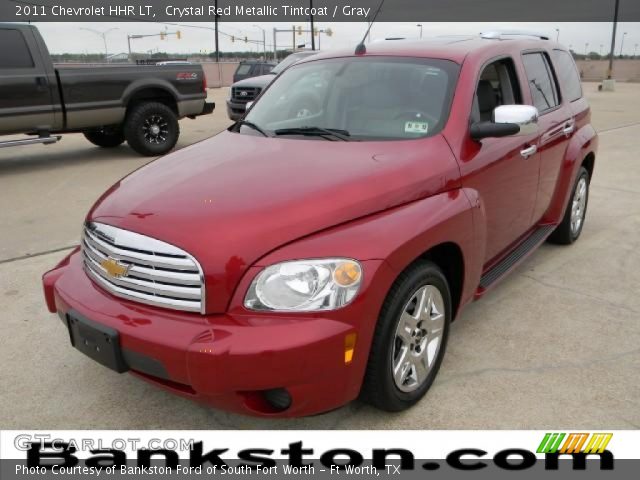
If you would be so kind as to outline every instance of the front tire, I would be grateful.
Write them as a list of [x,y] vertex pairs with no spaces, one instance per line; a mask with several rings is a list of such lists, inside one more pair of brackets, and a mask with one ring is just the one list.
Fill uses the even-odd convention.
[[445,353],[452,313],[451,294],[447,280],[438,266],[426,260],[412,266],[400,275],[390,290],[384,303],[376,328],[360,398],[380,409],[392,412],[407,409],[424,397],[436,377]]
[[104,148],[114,148],[122,144],[126,140],[120,127],[108,128],[103,128],[97,129],[84,132],[85,138],[94,145]]
[[166,153],[173,149],[179,139],[179,125],[177,116],[173,110],[164,104],[155,102],[149,102],[136,105],[132,107],[125,122],[124,134],[130,147],[138,153],[145,156],[158,156]]
[[574,243],[579,237],[582,231],[584,224],[588,202],[590,180],[588,171],[584,167],[580,167],[577,178],[562,221],[549,237],[549,241],[556,244],[567,245]]

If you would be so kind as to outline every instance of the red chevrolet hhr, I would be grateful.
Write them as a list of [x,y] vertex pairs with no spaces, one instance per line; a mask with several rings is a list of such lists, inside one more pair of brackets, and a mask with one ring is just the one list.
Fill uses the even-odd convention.
[[445,353],[451,323],[468,303],[482,296],[546,239],[571,245],[582,231],[598,142],[575,64],[567,49],[541,36],[490,34],[423,41],[384,41],[360,49],[320,54],[286,69],[261,95],[243,119],[215,137],[168,155],[128,175],[103,194],[87,216],[81,245],[43,277],[48,310],[59,314],[75,348],[118,373],[128,371],[169,391],[229,410],[264,416],[303,416],[334,409],[358,397],[384,410],[397,411],[417,403],[432,385]]

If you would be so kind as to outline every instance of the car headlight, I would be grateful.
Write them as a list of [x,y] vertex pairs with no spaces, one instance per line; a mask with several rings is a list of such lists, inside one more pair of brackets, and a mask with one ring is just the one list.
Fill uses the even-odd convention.
[[254,310],[296,311],[311,311],[332,310],[340,308],[349,303],[357,294],[362,278],[362,268],[358,262],[350,259],[333,258],[328,259],[290,261],[277,264],[268,267],[255,278],[250,287],[245,298],[244,304],[246,308]]

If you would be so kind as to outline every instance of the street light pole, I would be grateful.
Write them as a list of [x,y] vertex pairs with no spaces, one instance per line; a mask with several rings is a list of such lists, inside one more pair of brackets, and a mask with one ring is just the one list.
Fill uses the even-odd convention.
[[560,29],[558,28],[554,29],[556,30],[556,42],[558,43],[559,41]]
[[[310,23],[311,37],[311,41],[312,51],[315,51],[315,47],[314,24],[313,14],[310,13]],[[314,11],[313,10],[313,1],[309,0],[310,6],[310,12]]]
[[619,1],[621,0],[616,0],[615,5],[614,11],[613,26],[612,38],[611,43],[611,48],[609,56],[609,63],[607,75],[607,79],[612,79],[613,71],[613,60],[615,48],[615,43],[617,28],[618,17],[619,7]]
[[587,58],[588,54],[588,49],[589,43],[587,43],[589,42],[585,43],[585,59]]
[[261,27],[257,25],[253,25],[253,27],[255,27],[261,30],[262,31],[263,39],[262,44],[263,42],[263,56],[265,61],[267,60],[266,53],[266,34],[265,30]]
[[621,40],[620,57],[622,57],[623,52],[624,40],[628,32],[624,32]]
[[218,9],[217,0],[214,1],[215,13],[214,21],[215,33],[215,58],[217,63],[219,64],[219,43],[218,22]]
[[105,51],[105,60],[107,59],[108,55],[108,48],[107,44],[106,35],[110,32],[115,30],[119,30],[119,28],[115,27],[102,32],[97,30],[92,29],[90,28],[80,27],[81,30],[84,30],[89,31],[101,37],[102,37],[104,45]]
[[420,37],[418,38],[422,39],[423,37],[423,26],[424,25],[420,24],[415,25],[420,28]]

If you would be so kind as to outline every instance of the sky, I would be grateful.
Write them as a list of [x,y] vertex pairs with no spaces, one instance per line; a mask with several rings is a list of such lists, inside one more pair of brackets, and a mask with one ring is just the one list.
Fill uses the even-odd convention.
[[[113,23],[107,22],[75,23],[36,22],[49,48],[52,53],[104,53],[105,49],[102,36],[97,33],[112,30],[106,33],[107,46],[109,54],[128,52],[127,35],[158,34],[165,29],[169,32],[181,31],[181,40],[172,35],[163,41],[158,36],[132,40],[132,50],[139,53],[161,51],[175,54],[201,52],[208,53],[214,50],[214,38],[213,23],[178,23],[174,24],[152,23]],[[374,23],[371,33],[371,40],[393,37],[416,38],[420,37],[420,28],[417,24],[422,23],[422,38],[454,34],[476,34],[483,31],[500,30],[522,30],[545,33],[554,39],[559,32],[559,42],[570,47],[577,53],[584,53],[587,48],[589,52],[607,53],[610,47],[612,27],[610,23],[448,23],[413,22],[409,23]],[[273,51],[273,29],[291,29],[291,24],[275,23],[236,23],[220,22],[219,27],[220,51],[262,51],[262,28],[265,32],[267,50]],[[332,37],[321,35],[321,49],[326,50],[355,46],[363,36],[366,26],[365,22],[355,23],[315,23],[318,29],[332,29]],[[627,32],[622,46],[624,54],[633,55],[635,49],[640,56],[640,23],[619,23],[615,53],[619,55],[623,33]],[[279,48],[291,48],[293,36],[289,33],[277,33],[277,44]],[[296,35],[296,44],[306,43],[310,48],[310,36],[306,34],[302,36]],[[261,43],[244,43],[245,35],[250,40]],[[297,23],[304,28],[308,28],[308,24]],[[236,36],[236,40],[232,43],[230,35]]]

